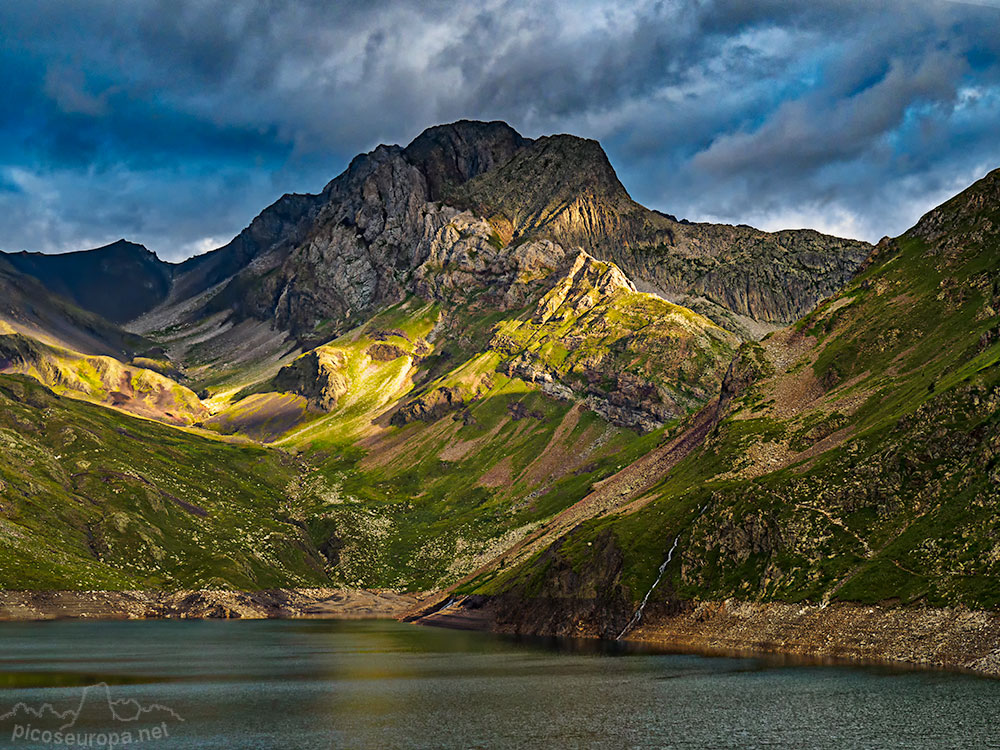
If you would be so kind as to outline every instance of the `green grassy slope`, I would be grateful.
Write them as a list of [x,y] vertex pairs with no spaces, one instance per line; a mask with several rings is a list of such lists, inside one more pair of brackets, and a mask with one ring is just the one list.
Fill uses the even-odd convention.
[[[991,608],[1000,605],[1000,415],[1000,281],[1000,172],[996,172],[929,215],[902,238],[882,243],[866,268],[842,291],[794,326],[756,344],[745,345],[731,375],[735,395],[715,431],[627,513],[593,519],[519,569],[502,574],[479,589],[484,592],[515,591],[523,595],[573,597],[596,585],[607,591],[620,583],[634,602],[645,594],[678,534],[677,551],[653,597],[654,607],[685,599],[827,600],[920,602]],[[588,571],[604,570],[609,548],[621,555],[621,570],[597,583]],[[577,590],[566,591],[556,580],[568,567],[580,578]]]
[[[484,314],[475,298],[454,306],[411,299],[385,310],[347,334],[306,355],[271,383],[299,390],[294,404],[287,393],[256,393],[245,397],[210,422],[224,430],[268,426],[277,445],[300,451],[320,468],[315,478],[337,499],[307,523],[315,545],[326,552],[329,576],[346,585],[430,588],[446,585],[482,565],[591,491],[591,487],[654,446],[663,434],[656,422],[645,434],[626,425],[613,425],[587,407],[586,394],[615,390],[616,380],[627,376],[650,385],[642,397],[667,411],[659,416],[670,422],[704,402],[717,387],[737,340],[705,319],[651,296],[635,293],[612,265],[587,261],[525,309]],[[529,362],[537,380],[510,365]],[[291,428],[284,419],[297,408],[299,416]]]
[[321,558],[301,528],[301,520],[322,497],[315,492],[300,489],[300,464],[281,453],[247,445],[228,444],[82,402],[58,397],[33,380],[22,376],[0,376],[0,565],[0,588],[67,589],[102,589],[208,587],[260,588],[283,585],[313,585],[327,583]]
[[0,373],[29,375],[59,394],[113,406],[139,415],[179,424],[191,424],[205,416],[207,411],[193,392],[165,375],[141,365],[166,368],[167,362],[162,363],[146,358],[136,358],[130,366],[110,356],[87,355],[53,344],[48,344],[18,332],[0,320]]
[[[239,443],[166,426],[58,396],[32,380],[12,375],[0,378],[0,478],[4,496],[0,528],[7,542],[0,564],[0,588],[262,587],[328,584],[422,589],[445,585],[472,571],[588,493],[594,485],[657,444],[663,430],[642,433],[609,423],[579,402],[543,394],[541,384],[501,372],[506,358],[545,353],[540,364],[573,385],[573,372],[637,372],[677,394],[683,411],[701,403],[689,384],[672,382],[686,372],[718,383],[735,341],[708,321],[649,296],[621,289],[605,297],[582,276],[526,309],[486,316],[475,306],[448,309],[414,298],[389,308],[319,350],[342,378],[323,409],[311,401],[323,394],[249,393],[208,423],[222,432],[238,432]],[[406,407],[450,388],[462,397],[444,409],[395,420]],[[49,381],[55,389],[86,382],[85,358]],[[292,420],[266,418],[275,398],[291,404]],[[270,448],[249,444],[244,435],[281,439]],[[589,338],[573,340],[571,328],[594,322]],[[560,346],[569,355],[558,362],[548,360]],[[106,386],[95,375],[92,396]],[[614,270],[598,263],[602,275]]]

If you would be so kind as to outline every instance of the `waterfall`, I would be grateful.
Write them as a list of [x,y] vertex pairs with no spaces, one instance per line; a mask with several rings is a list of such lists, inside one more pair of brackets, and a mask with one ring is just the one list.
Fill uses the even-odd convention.
[[659,568],[657,577],[648,591],[631,619],[622,630],[616,638],[618,640],[625,636],[627,632],[635,627],[640,622],[645,608],[652,593],[660,582],[665,571],[671,561],[680,539],[680,533],[674,539],[672,545],[667,554],[666,558]]
[[[618,635],[615,640],[620,640],[631,630],[638,625],[641,620],[644,610],[652,593],[660,582],[666,569],[672,560],[675,551],[678,545],[682,531],[678,533],[674,539],[665,559],[658,570],[658,574],[651,587],[646,593],[634,615]],[[696,521],[702,517],[707,509],[709,503],[705,503],[700,509],[698,514],[694,520]]]

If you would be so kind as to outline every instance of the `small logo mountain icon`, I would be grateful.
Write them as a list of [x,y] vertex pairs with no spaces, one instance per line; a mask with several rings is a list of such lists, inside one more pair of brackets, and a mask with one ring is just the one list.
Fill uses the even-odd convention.
[[113,699],[109,685],[103,682],[84,688],[77,705],[60,711],[51,703],[44,703],[36,707],[31,706],[24,702],[19,702],[9,711],[0,716],[0,723],[15,720],[50,721],[59,722],[58,731],[65,731],[73,728],[83,716],[90,723],[111,726],[117,723],[133,723],[144,719],[154,723],[169,719],[179,722],[185,721],[173,709],[157,703],[144,705],[134,699]]

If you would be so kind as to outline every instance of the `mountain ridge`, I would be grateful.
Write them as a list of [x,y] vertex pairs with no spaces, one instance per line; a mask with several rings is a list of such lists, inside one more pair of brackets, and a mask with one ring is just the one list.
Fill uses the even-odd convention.
[[[581,245],[600,259],[614,261],[643,288],[680,304],[694,305],[701,312],[747,337],[757,336],[759,327],[789,322],[845,280],[851,266],[867,256],[866,243],[832,239],[815,232],[790,230],[772,235],[747,228],[676,221],[669,215],[643,208],[629,197],[598,142],[564,134],[528,140],[503,122],[460,121],[426,129],[406,147],[384,146],[359,156],[318,194],[286,194],[267,207],[229,244],[177,264],[160,264],[169,269],[170,289],[148,296],[144,305],[109,312],[105,294],[98,312],[118,323],[169,309],[204,308],[203,314],[223,311],[239,320],[249,317],[269,321],[305,340],[316,340],[318,321],[303,308],[319,307],[325,319],[400,298],[407,276],[419,263],[419,259],[404,260],[391,251],[368,258],[351,237],[359,232],[366,247],[386,227],[369,219],[380,213],[349,194],[372,189],[378,205],[394,190],[403,190],[419,203],[456,203],[458,209],[477,207],[483,212],[508,210],[493,189],[500,182],[521,195],[532,218],[523,228],[496,226],[501,242],[515,241],[515,232],[546,236],[540,221],[565,245]],[[373,288],[359,297],[342,288],[334,294],[310,288],[310,283],[330,283],[328,276],[304,281],[303,272],[313,273],[331,242],[338,254],[361,254],[351,284]],[[409,244],[424,229],[412,223],[433,217],[414,204],[407,219],[400,215],[389,231],[404,234],[395,238]],[[741,273],[723,257],[727,246],[739,247],[741,267],[754,260],[753,273]],[[791,279],[789,303],[779,303],[782,279]],[[827,281],[804,283],[804,266]],[[399,266],[392,274],[373,274],[373,268]],[[722,292],[726,287],[750,290],[740,296]],[[667,272],[654,270],[667,259],[674,264]],[[396,159],[395,176],[383,172]],[[559,207],[546,213],[546,203],[555,200]],[[197,303],[199,296],[211,293],[206,303]],[[833,254],[820,263],[828,245]],[[777,258],[776,270],[767,263]]]
[[99,315],[116,324],[123,324],[154,304],[167,298],[175,267],[163,261],[142,245],[121,239],[113,243],[95,249],[59,254],[32,253],[25,251],[17,253],[3,253],[0,257],[20,272],[38,279],[51,291],[81,307]]
[[[898,238],[883,240],[851,283],[800,321],[760,342],[745,342],[729,370],[719,403],[707,406],[680,433],[693,436],[680,459],[663,465],[638,485],[629,486],[624,475],[603,485],[624,490],[615,502],[554,531],[531,560],[521,556],[465,585],[470,607],[492,611],[500,628],[539,634],[587,633],[615,638],[654,579],[659,581],[635,638],[669,630],[703,606],[726,607],[722,602],[746,603],[751,617],[767,602],[912,607],[962,606],[989,612],[1000,602],[994,565],[997,456],[995,427],[998,411],[997,262],[1000,171],[995,171],[935,210]],[[672,538],[678,550],[657,573]],[[698,424],[714,412],[715,426],[705,432]]]
[[[288,196],[270,207],[223,253],[187,263],[186,290],[134,325],[157,350],[121,352],[122,362],[146,360],[174,369],[178,383],[203,393],[204,414],[183,431],[59,397],[18,375],[0,375],[5,412],[0,437],[18,455],[39,455],[37,467],[0,461],[0,477],[13,509],[0,526],[19,536],[18,554],[57,549],[63,533],[73,552],[44,567],[46,585],[101,581],[133,586],[308,584],[450,590],[522,631],[618,635],[665,566],[642,619],[651,627],[698,601],[882,602],[889,596],[941,605],[995,606],[987,532],[991,526],[998,295],[994,261],[1000,205],[997,172],[924,217],[912,231],[874,247],[808,232],[764,233],[750,228],[689,224],[632,202],[599,144],[565,136],[525,140],[500,122],[431,129],[406,148],[385,145],[357,158],[317,196]],[[144,437],[156,471],[122,463],[119,430]],[[760,340],[738,326],[742,309],[762,326],[791,315],[814,298],[819,305]],[[243,472],[217,494],[194,469],[214,461]],[[233,519],[243,507],[282,544],[265,545]],[[39,486],[45,488],[47,526],[30,522]],[[0,277],[41,290],[40,283],[0,263]],[[51,294],[52,313],[38,323],[71,316],[71,306]],[[2,580],[17,583],[17,560],[0,557]],[[87,426],[71,445],[64,429],[76,421]],[[65,453],[88,467],[71,472],[59,463]],[[101,494],[109,481],[128,493],[116,499]],[[189,545],[186,534],[205,534],[212,546]],[[485,128],[489,137],[470,151],[469,136]],[[79,310],[80,330],[98,319]],[[935,563],[923,543],[942,551]]]

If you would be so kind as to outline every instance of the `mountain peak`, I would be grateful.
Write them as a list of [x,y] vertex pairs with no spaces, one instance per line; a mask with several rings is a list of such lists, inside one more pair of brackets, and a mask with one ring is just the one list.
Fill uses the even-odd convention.
[[78,251],[84,253],[102,253],[128,255],[149,256],[158,260],[159,259],[155,252],[150,250],[142,244],[133,242],[123,238],[121,238],[113,242],[103,246],[89,250]]
[[631,198],[617,176],[604,150],[597,141],[565,134],[542,137],[532,142],[501,168],[473,180],[463,192],[466,198],[478,203],[502,202],[501,208],[516,211],[525,209],[527,203],[535,207],[541,202],[554,206],[568,203],[582,195],[618,206],[632,203]]
[[630,200],[626,190],[618,178],[605,151],[598,141],[569,134],[558,134],[539,138],[535,144],[535,157],[543,168],[550,169],[555,176],[576,180],[576,188],[589,189],[601,197],[617,199],[625,198]]
[[517,153],[531,143],[505,122],[499,121],[484,122],[480,121],[462,120],[453,123],[434,126],[425,130],[407,146],[403,153],[405,158],[420,169],[427,179],[430,200],[441,200],[452,190],[471,179],[506,163]]
[[103,246],[82,250],[76,250],[63,253],[52,253],[26,250],[4,253],[8,256],[49,257],[63,257],[78,256],[86,254],[90,255],[102,253],[139,252],[145,255],[157,256],[156,254],[141,244],[135,243],[124,238],[122,238]]
[[124,248],[132,248],[144,250],[150,252],[145,246],[140,243],[135,243],[123,237],[99,249],[103,249],[119,247]]
[[144,246],[123,238],[102,247],[60,254],[24,253],[9,254],[5,257],[16,270],[39,280],[49,289],[87,310],[94,312],[115,323],[123,323],[137,316],[166,297],[170,287],[174,267],[160,259]]
[[623,217],[641,209],[631,198],[617,176],[605,152],[597,141],[569,135],[554,135],[539,138],[522,149],[504,165],[471,180],[451,197],[455,204],[490,218],[509,241],[529,237],[556,239],[591,250],[610,224],[618,225]]

